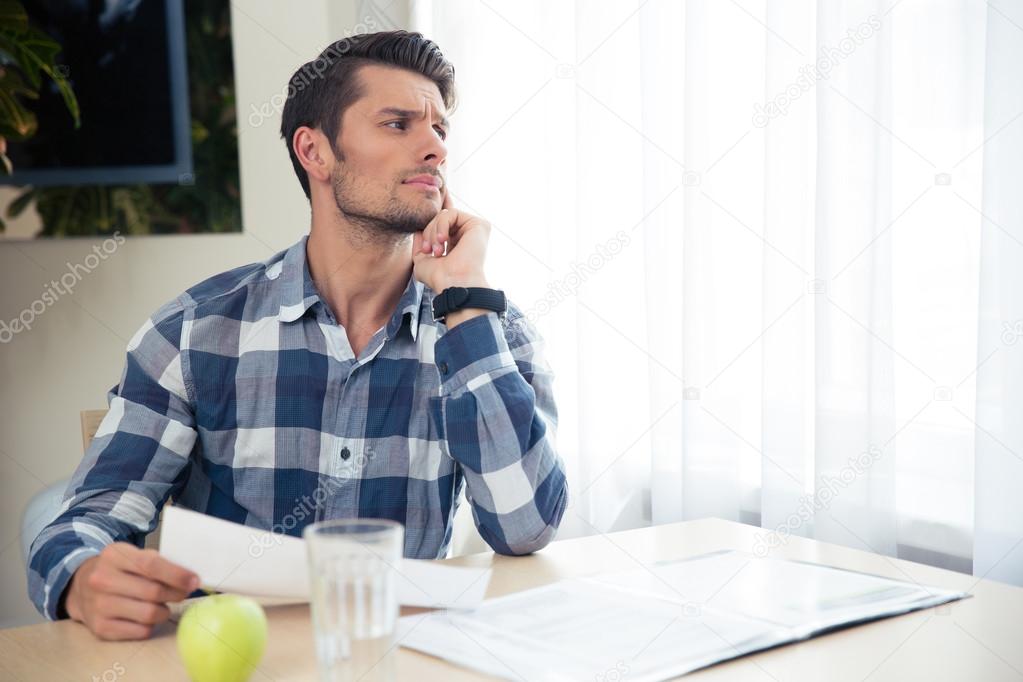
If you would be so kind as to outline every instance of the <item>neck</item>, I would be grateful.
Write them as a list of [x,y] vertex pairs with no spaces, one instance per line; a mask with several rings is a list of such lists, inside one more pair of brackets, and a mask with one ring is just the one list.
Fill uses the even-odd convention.
[[318,292],[341,325],[351,332],[363,327],[371,333],[386,323],[393,313],[412,275],[412,235],[383,234],[368,227],[355,224],[336,214],[320,221],[314,211],[311,231],[306,248],[310,272]]

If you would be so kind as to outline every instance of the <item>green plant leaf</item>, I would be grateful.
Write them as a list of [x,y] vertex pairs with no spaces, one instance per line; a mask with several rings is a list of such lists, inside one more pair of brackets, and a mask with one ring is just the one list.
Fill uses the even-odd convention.
[[9,91],[15,93],[21,93],[33,98],[37,97],[37,92],[26,84],[19,71],[12,68],[0,66],[0,89]]
[[74,125],[75,129],[80,128],[81,122],[79,105],[76,97],[70,85],[65,77],[61,74],[57,73],[55,69],[47,65],[42,68],[51,78],[57,86],[68,109],[74,120]]
[[24,107],[14,94],[17,91],[10,91],[5,88],[0,87],[0,135],[13,140],[25,139],[35,134],[38,124],[35,114]]
[[40,72],[45,73],[56,84],[71,115],[76,129],[80,127],[80,114],[78,102],[66,78],[55,70],[55,60],[61,49],[59,44],[42,31],[34,27],[30,27],[14,41],[16,52],[14,56],[22,67],[27,69],[26,73],[32,86],[37,90],[41,85]]
[[30,187],[13,200],[7,209],[6,214],[7,218],[17,218],[31,203],[36,195],[36,190]]
[[[0,49],[7,52],[28,79],[28,87],[37,92],[42,84],[42,74],[48,76],[56,85],[74,121],[75,129],[80,128],[80,112],[78,102],[70,85],[65,77],[56,70],[55,60],[61,49],[60,45],[43,32],[35,27],[28,27],[25,31],[15,34],[6,29],[0,31]],[[4,71],[13,72],[9,68]]]
[[24,139],[34,134],[37,126],[36,118],[33,112],[24,107],[18,99],[18,95],[31,98],[36,98],[38,94],[26,85],[20,73],[13,69],[0,67],[0,136],[16,140]]
[[0,0],[0,26],[3,26],[6,30],[17,33],[25,31],[28,26],[28,18],[25,10],[21,3],[16,0]]
[[18,37],[18,44],[26,58],[22,62],[36,63],[39,67],[55,65],[56,56],[61,52],[61,45],[40,29],[31,26]]
[[32,39],[27,30],[15,33],[10,31],[6,28],[0,29],[0,50],[6,53],[13,65],[20,69],[30,85],[34,90],[38,90],[42,82],[42,72],[39,66],[40,62],[39,55],[32,51],[38,45],[28,42]]

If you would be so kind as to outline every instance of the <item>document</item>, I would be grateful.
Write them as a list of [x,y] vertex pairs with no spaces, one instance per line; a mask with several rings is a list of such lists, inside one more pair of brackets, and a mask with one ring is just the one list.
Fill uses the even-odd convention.
[[831,630],[960,599],[968,594],[808,563],[756,557],[742,552],[725,551],[618,573],[608,573],[585,579],[571,579],[484,602],[472,612],[436,611],[401,618],[398,637],[400,644],[498,677],[549,681],[593,679],[663,680],[772,646],[798,641]]
[[[309,582],[305,543],[301,538],[260,530],[175,506],[165,507],[162,520],[159,551],[162,556],[198,574],[204,589],[245,594],[254,596],[309,601]],[[482,602],[490,579],[491,569],[451,566],[428,560],[402,559],[395,568],[398,601],[401,605],[453,609],[472,609]]]

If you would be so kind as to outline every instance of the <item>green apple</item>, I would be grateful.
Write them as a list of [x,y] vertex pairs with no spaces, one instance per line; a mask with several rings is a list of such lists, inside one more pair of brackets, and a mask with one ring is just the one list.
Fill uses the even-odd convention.
[[187,608],[178,625],[177,636],[178,651],[193,682],[245,682],[256,668],[264,652],[267,638],[267,621],[263,608],[252,599],[238,595],[218,594],[204,598]]

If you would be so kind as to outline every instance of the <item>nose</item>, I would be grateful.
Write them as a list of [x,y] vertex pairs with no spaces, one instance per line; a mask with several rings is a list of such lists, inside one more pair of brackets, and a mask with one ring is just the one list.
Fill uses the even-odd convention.
[[[447,157],[447,146],[441,135],[447,134],[439,130],[439,126],[435,126],[434,122],[435,116],[441,111],[435,102],[428,98],[424,98],[422,117],[422,121],[417,121],[416,129],[420,132],[416,138],[418,146],[418,163],[426,162],[439,171],[440,166],[444,163]],[[421,122],[425,125],[417,125]],[[437,118],[442,119],[438,114]]]
[[439,167],[446,159],[447,155],[447,146],[437,130],[431,127],[424,127],[428,131],[421,135],[417,143],[417,154],[419,162],[426,162],[435,168]]
[[415,159],[420,165],[426,163],[436,168],[442,164],[447,157],[447,146],[441,138],[442,133],[428,121],[416,121],[413,130],[412,136],[408,138],[412,143],[412,149],[415,154]]

